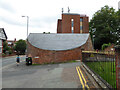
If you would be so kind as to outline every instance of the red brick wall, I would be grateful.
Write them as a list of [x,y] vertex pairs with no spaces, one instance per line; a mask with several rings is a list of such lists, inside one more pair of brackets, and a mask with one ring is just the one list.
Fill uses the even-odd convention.
[[[90,36],[89,38],[86,43],[86,44],[83,45],[83,46],[70,50],[59,51],[49,50],[45,50],[37,48],[33,46],[29,43],[28,44],[28,51],[27,49],[28,53],[28,57],[29,55],[31,57],[32,55],[33,63],[37,63],[41,64],[46,63],[59,62],[63,62],[73,60],[81,60],[82,58],[81,51],[81,47],[83,49],[84,47],[84,50],[93,50],[92,44],[90,40]],[[40,57],[38,58],[33,58],[35,57]]]
[[120,88],[120,46],[115,48],[115,52],[116,60],[115,58],[116,70],[116,88],[119,90]]
[[83,29],[82,33],[89,33],[89,22],[88,24],[89,20],[88,22],[89,18],[87,17],[83,17]]
[[62,33],[71,33],[71,19],[74,19],[74,33],[80,33],[80,15],[72,15],[62,14]]
[[[55,63],[59,62],[63,62],[73,60],[78,60],[79,59],[80,61],[81,57],[81,47],[74,49],[70,50],[58,51],[44,50],[37,48],[33,46],[29,43],[28,44],[28,56],[32,56],[33,63],[37,63],[41,64],[48,63],[57,62]],[[40,57],[38,58],[33,58],[35,57]]]
[[62,20],[60,19],[58,19],[57,28],[57,33],[62,33]]
[[82,47],[83,50],[88,51],[93,51],[94,50],[93,47],[90,35],[89,36],[89,37],[86,43],[86,45],[85,43]]
[[80,15],[76,15],[66,14],[62,14],[62,20],[58,19],[57,29],[57,33],[72,33],[71,28],[71,19],[74,19],[74,33],[80,33],[80,18],[83,18],[83,28],[82,33],[89,33],[89,26],[88,21],[89,23],[89,18],[87,16],[83,17],[80,17]]

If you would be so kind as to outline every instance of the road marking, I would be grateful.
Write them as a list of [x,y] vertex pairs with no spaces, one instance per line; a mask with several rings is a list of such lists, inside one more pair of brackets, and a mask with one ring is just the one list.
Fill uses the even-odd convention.
[[81,83],[84,90],[84,85],[81,77],[77,66],[76,68],[77,72]]
[[[85,86],[86,88],[87,86],[88,90],[90,89],[88,85],[87,84],[86,79],[85,79],[83,74],[79,66],[77,67],[76,68],[77,72],[81,83],[83,88],[83,90],[85,90]],[[84,84],[83,82],[84,80]]]
[[85,79],[83,74],[79,66],[78,68],[79,70],[85,83],[85,85],[89,90],[89,86],[87,84],[86,79]]

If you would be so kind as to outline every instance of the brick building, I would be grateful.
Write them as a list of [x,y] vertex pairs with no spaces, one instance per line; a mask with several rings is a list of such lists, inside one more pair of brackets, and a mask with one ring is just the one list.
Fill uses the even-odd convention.
[[7,40],[8,45],[9,49],[10,47],[13,53],[15,52],[13,48],[14,47],[16,42],[16,38],[13,40]]
[[46,63],[58,62],[62,62],[72,60],[80,60],[82,59],[81,50],[81,49],[88,50],[93,50],[91,41],[90,36],[89,34],[67,34],[69,33],[65,34],[49,34],[35,33],[31,33],[28,37],[28,46],[27,51],[28,51],[27,55],[31,57],[32,57],[33,63],[37,63],[41,64]]
[[62,15],[62,19],[58,19],[57,28],[57,33],[89,33],[89,29],[88,18],[89,20],[88,16],[84,15],[69,13],[63,13]]
[[32,57],[33,63],[43,64],[44,63],[62,62],[68,61],[71,60],[82,60],[82,56],[81,49],[88,50],[93,50],[93,48],[91,40],[89,33],[88,18],[86,15],[74,14],[69,13],[65,13],[63,14],[62,15],[62,19],[58,19],[57,28],[57,33],[55,34],[36,33],[32,33],[28,36],[27,49],[27,56]]

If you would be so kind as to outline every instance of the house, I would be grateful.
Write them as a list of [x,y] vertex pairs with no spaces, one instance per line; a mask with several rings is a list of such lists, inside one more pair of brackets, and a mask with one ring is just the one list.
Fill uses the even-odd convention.
[[28,57],[32,57],[33,63],[41,64],[48,63],[55,63],[68,61],[73,60],[82,60],[82,50],[93,50],[93,48],[89,32],[88,21],[88,17],[85,15],[75,14],[67,13],[69,14],[64,13],[63,15],[62,13],[62,19],[58,19],[57,29],[57,33],[52,33],[48,34],[44,33],[30,33],[27,39],[27,55]]
[[2,53],[3,49],[3,42],[7,40],[7,36],[5,32],[4,28],[0,28],[0,55]]
[[113,44],[108,47],[104,49],[106,50],[103,51],[108,52],[114,52],[115,51],[115,47],[114,49],[115,45]]
[[13,47],[14,47],[16,42],[16,38],[13,40],[7,40],[8,45],[9,49],[10,47],[13,53],[14,52]]

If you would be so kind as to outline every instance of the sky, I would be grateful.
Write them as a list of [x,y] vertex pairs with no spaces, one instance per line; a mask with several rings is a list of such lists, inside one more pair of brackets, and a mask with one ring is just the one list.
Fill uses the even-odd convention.
[[92,19],[93,16],[95,12],[96,12],[106,5],[107,5],[114,8],[117,12],[118,8],[118,3],[120,0],[0,0],[0,28],[4,28],[5,31],[8,38],[8,40],[13,40],[16,38],[17,40],[22,39],[24,39],[25,40],[27,36],[27,17],[21,17],[24,16],[28,16],[29,18],[29,25],[28,32],[31,33],[41,33],[45,32],[56,33],[57,29],[57,20],[60,19],[61,19],[62,8],[64,9],[64,13],[67,13],[68,10],[68,6],[70,9],[70,13],[87,14],[85,15],[89,16],[89,22],[91,18]]

